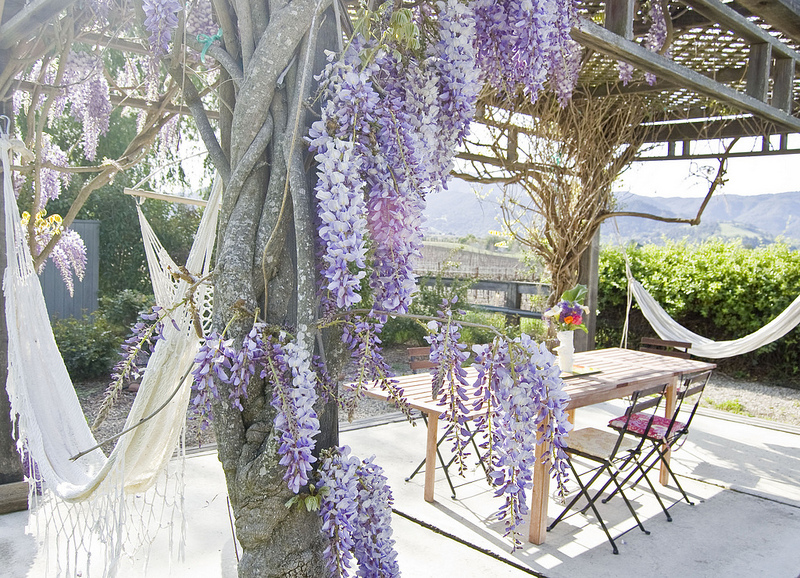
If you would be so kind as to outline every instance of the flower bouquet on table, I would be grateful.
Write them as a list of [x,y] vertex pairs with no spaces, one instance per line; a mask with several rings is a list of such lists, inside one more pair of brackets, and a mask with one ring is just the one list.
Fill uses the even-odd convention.
[[556,349],[558,356],[558,362],[562,372],[571,372],[573,368],[574,345],[573,340],[573,331],[579,329],[588,332],[584,319],[589,310],[583,303],[588,292],[586,286],[580,284],[562,294],[561,299],[555,306],[544,312],[544,317],[556,328],[559,345]]

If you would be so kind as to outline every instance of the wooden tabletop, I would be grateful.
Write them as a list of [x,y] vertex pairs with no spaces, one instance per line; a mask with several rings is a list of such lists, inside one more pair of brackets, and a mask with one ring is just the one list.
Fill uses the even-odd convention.
[[[570,397],[567,409],[574,409],[627,396],[638,388],[647,387],[662,382],[667,383],[682,375],[716,368],[715,364],[696,360],[676,358],[626,349],[612,348],[575,353],[575,375],[565,375],[565,388]],[[432,377],[430,373],[396,376],[397,387],[402,388],[411,408],[419,410],[436,417],[447,410],[432,395]],[[367,395],[374,398],[388,400],[388,393],[371,383],[364,390]],[[467,382],[473,382],[477,376],[477,370],[467,367]]]

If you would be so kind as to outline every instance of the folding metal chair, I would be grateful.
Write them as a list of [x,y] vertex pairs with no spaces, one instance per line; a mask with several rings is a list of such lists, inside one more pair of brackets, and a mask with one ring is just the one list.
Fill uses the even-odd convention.
[[[678,389],[676,407],[671,417],[657,416],[650,420],[648,427],[643,415],[621,416],[610,420],[609,427],[619,430],[624,427],[628,432],[649,442],[650,449],[636,460],[639,476],[630,486],[635,487],[643,478],[655,495],[669,522],[673,520],[668,510],[674,503],[666,507],[648,475],[656,465],[663,465],[688,504],[693,505],[670,466],[667,456],[681,447],[689,432],[689,428],[700,402],[704,390],[710,379],[712,370],[686,376]],[[613,497],[613,493],[603,501],[606,502]]]
[[[606,489],[613,483],[615,493],[619,491],[638,527],[646,534],[650,534],[644,527],[631,503],[625,494],[620,479],[625,470],[636,465],[636,458],[641,452],[646,439],[628,435],[628,423],[632,415],[642,415],[651,409],[650,423],[653,419],[663,397],[666,385],[662,384],[633,392],[629,409],[625,414],[629,417],[618,431],[584,428],[570,432],[567,439],[567,447],[568,462],[580,489],[559,515],[546,530],[551,531],[583,497],[589,502],[580,512],[586,512],[590,507],[612,546],[613,554],[619,553],[616,543],[598,510],[596,503]],[[574,462],[575,455],[598,464],[599,465],[582,473],[578,472]],[[589,491],[605,472],[609,478],[594,494]]]

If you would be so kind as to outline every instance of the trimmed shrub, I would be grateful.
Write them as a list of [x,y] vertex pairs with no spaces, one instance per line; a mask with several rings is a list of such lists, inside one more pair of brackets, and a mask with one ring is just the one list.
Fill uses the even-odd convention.
[[90,315],[80,319],[70,318],[57,320],[52,323],[54,335],[63,359],[72,380],[91,379],[108,376],[111,368],[117,359],[117,354],[121,340],[119,336],[119,328],[113,326],[101,315]]

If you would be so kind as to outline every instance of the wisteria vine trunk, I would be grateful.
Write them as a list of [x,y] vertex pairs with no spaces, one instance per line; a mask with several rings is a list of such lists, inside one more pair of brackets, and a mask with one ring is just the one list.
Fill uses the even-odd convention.
[[[322,14],[323,3],[316,0],[297,0],[289,2],[269,2],[269,14],[263,14],[263,6],[237,4],[236,27],[222,19],[225,48],[242,60],[243,76],[235,90],[223,91],[220,146],[230,165],[216,167],[228,176],[220,218],[215,278],[214,327],[219,334],[228,326],[226,337],[239,344],[252,326],[255,311],[260,310],[268,324],[278,326],[310,326],[315,319],[316,290],[311,195],[304,168],[307,101],[315,86],[314,73],[325,63],[321,48],[336,49],[334,11]],[[286,468],[278,463],[279,436],[274,429],[275,410],[270,404],[272,393],[263,381],[252,380],[241,412],[228,403],[228,384],[218,383],[221,402],[215,404],[213,422],[234,516],[237,538],[243,552],[239,566],[239,576],[274,576],[315,577],[327,575],[322,556],[324,547],[319,515],[304,508],[286,508],[292,494],[282,479]],[[331,446],[337,439],[335,407],[317,408],[323,432],[317,449]],[[230,8],[225,2],[216,2],[217,12]]]

